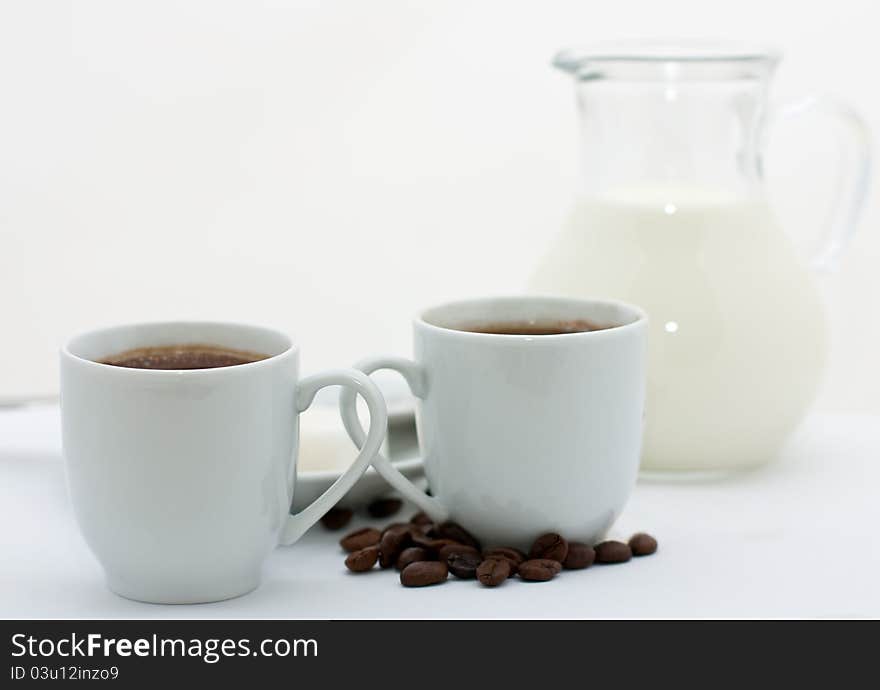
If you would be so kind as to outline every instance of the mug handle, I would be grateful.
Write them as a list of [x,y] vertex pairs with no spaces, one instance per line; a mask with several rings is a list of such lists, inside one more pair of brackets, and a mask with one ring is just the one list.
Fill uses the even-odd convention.
[[[377,453],[373,461],[373,465],[381,476],[395,489],[417,506],[436,522],[443,522],[449,519],[449,512],[440,502],[426,494],[414,485],[400,472],[391,463],[383,454]],[[427,390],[426,378],[423,368],[415,362],[404,358],[394,357],[375,357],[361,360],[353,367],[368,375],[376,371],[385,369],[397,372],[405,379],[413,395],[421,399],[425,397]],[[359,447],[370,439],[365,434],[356,410],[356,390],[347,387],[340,393],[339,406],[343,424],[351,440]],[[371,416],[371,431],[373,425]]]
[[326,386],[339,385],[353,396],[358,393],[365,399],[370,413],[370,430],[364,437],[362,428],[359,454],[346,471],[320,496],[298,513],[288,516],[279,541],[280,545],[289,545],[295,542],[347,493],[377,457],[387,431],[387,411],[384,398],[372,380],[362,372],[351,369],[337,369],[304,378],[297,384],[296,401],[297,413],[301,413],[310,407],[318,391]]

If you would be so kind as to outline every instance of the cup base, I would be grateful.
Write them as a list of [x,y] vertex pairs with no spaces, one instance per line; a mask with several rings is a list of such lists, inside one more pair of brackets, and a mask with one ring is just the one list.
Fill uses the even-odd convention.
[[142,584],[130,583],[108,576],[106,581],[109,589],[118,596],[141,603],[177,605],[214,603],[243,596],[255,590],[260,585],[260,575],[214,584],[196,584],[188,583],[175,585],[165,584]]

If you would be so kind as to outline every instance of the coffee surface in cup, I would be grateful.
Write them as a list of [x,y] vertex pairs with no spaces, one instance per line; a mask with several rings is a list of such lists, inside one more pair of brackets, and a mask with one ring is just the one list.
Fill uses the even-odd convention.
[[219,368],[244,364],[267,359],[269,355],[203,344],[184,344],[179,345],[139,348],[128,350],[100,360],[100,363],[127,368],[163,370],[185,370]]
[[527,335],[531,336],[544,335],[554,335],[587,332],[606,329],[614,326],[598,324],[587,320],[579,319],[575,320],[539,320],[499,321],[460,327],[459,330],[477,333],[511,335]]

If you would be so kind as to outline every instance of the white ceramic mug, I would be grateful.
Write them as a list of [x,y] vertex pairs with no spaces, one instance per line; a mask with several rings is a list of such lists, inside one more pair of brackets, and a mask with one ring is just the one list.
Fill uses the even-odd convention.
[[[569,539],[593,543],[601,539],[622,510],[636,480],[642,435],[645,382],[646,315],[639,308],[616,301],[524,296],[463,301],[426,309],[414,322],[414,361],[393,357],[370,358],[355,365],[366,373],[389,368],[403,375],[417,399],[417,424],[426,473],[434,499],[415,487],[380,454],[372,463],[387,481],[436,520],[454,519],[488,545],[505,545],[526,548],[538,534],[554,530]],[[471,332],[461,329],[498,323],[531,321],[546,323],[584,319],[608,329],[549,335],[508,335]],[[340,407],[346,429],[355,443],[363,444],[365,436],[357,414],[353,391],[342,391]]]
[[[109,588],[125,597],[155,603],[194,603],[221,600],[249,592],[258,585],[264,560],[276,545],[293,543],[348,491],[369,466],[384,440],[387,418],[383,396],[364,373],[339,369],[300,379],[297,348],[285,334],[259,327],[220,323],[178,322],[123,326],[87,333],[71,340],[61,351],[61,396],[63,445],[69,486],[76,517],[87,542],[105,570]],[[298,514],[289,514],[295,484],[299,413],[308,408],[318,390],[337,383],[364,396],[370,411],[370,431],[355,462],[327,491]],[[102,364],[98,360],[134,348],[178,344],[208,344],[269,355],[265,360],[225,367],[193,370],[132,369]]]

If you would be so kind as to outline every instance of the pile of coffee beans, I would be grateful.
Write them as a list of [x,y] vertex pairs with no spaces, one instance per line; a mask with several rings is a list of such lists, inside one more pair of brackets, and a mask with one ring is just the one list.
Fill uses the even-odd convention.
[[[593,545],[568,541],[557,533],[543,534],[536,539],[527,554],[513,547],[483,548],[479,541],[460,525],[451,521],[435,524],[423,513],[417,513],[410,521],[394,523],[381,530],[369,526],[352,532],[340,540],[340,545],[348,554],[344,563],[350,571],[359,573],[373,570],[378,562],[380,569],[396,568],[399,572],[401,584],[408,587],[421,587],[445,582],[450,573],[458,579],[475,580],[487,587],[497,587],[513,576],[525,581],[540,582],[551,580],[563,570],[581,570],[596,564],[615,564],[655,553],[658,541],[644,532],[633,535],[627,543],[609,540]],[[383,499],[368,506],[368,513],[375,517],[388,517],[400,510],[401,502],[394,499]],[[328,529],[339,529],[350,521],[353,511],[335,507],[321,520]]]

